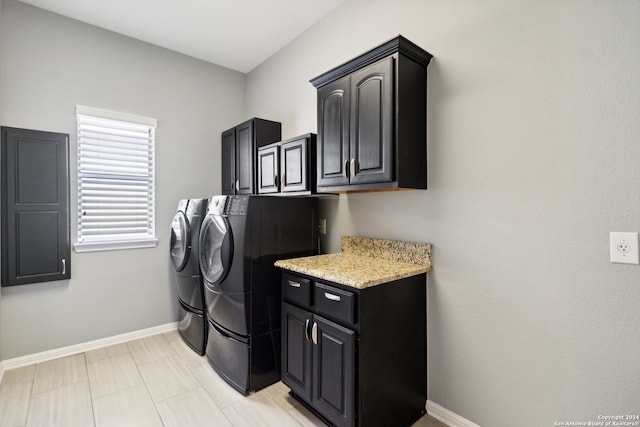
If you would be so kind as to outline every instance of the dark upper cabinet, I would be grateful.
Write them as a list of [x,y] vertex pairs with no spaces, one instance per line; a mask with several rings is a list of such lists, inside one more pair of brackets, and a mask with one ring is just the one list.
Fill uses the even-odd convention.
[[318,112],[317,181],[318,187],[341,186],[349,184],[348,172],[350,147],[349,144],[350,134],[349,120],[350,116],[349,101],[350,87],[349,89],[350,78],[342,78],[320,87],[317,92],[318,104]]
[[316,134],[310,133],[262,147],[258,149],[258,194],[302,195],[316,193],[315,182],[316,176],[315,165]]
[[278,193],[280,190],[279,181],[280,183],[280,174],[279,170],[280,160],[280,146],[277,144],[271,144],[269,145],[258,149],[258,193],[263,194]]
[[393,170],[393,66],[395,58],[390,57],[353,73],[351,77],[350,151],[351,155],[350,174],[350,183],[354,184],[361,183],[390,182],[394,179]]
[[235,128],[223,132],[222,137],[222,162],[221,166],[222,172],[222,194],[229,195],[235,194],[236,180],[236,155],[235,132]]
[[222,133],[222,194],[230,195],[235,194],[255,194],[257,190],[256,161],[258,148],[277,141],[281,140],[281,123],[257,118],[253,118]]
[[400,36],[358,57],[315,78],[311,82],[317,89],[318,133],[317,162],[317,184],[319,192],[408,188],[427,189],[427,142],[426,138],[427,120],[426,114],[427,98],[427,66],[433,56],[404,37]]
[[70,253],[69,198],[69,140],[67,134],[2,127],[2,161],[1,165],[2,197],[2,259],[1,280],[2,286],[11,286],[39,282],[69,279],[71,275]]

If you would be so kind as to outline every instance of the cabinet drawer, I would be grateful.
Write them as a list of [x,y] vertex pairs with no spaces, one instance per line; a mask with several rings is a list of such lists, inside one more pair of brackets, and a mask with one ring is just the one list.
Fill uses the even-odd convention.
[[301,277],[283,273],[281,286],[282,296],[284,299],[302,306],[306,307],[310,306],[310,289],[311,287],[310,280]]
[[314,303],[317,310],[322,313],[328,316],[343,320],[350,323],[354,323],[355,313],[355,294],[351,292],[346,291],[330,286],[319,283],[316,283],[314,287]]

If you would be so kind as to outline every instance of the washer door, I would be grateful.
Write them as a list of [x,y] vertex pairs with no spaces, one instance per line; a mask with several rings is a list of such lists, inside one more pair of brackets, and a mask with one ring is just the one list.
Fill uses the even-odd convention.
[[191,243],[190,238],[191,231],[188,221],[183,211],[178,211],[174,217],[171,227],[170,256],[176,271],[178,272],[183,270],[188,261]]
[[229,270],[232,258],[233,250],[233,241],[230,228],[225,217],[217,215],[207,215],[204,220],[201,227],[199,241],[200,249],[199,258],[202,274],[208,283],[215,284],[220,283],[226,276]]

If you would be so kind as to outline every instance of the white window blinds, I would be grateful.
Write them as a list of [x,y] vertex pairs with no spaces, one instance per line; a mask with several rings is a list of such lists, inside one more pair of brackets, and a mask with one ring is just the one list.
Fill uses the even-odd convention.
[[157,242],[155,234],[155,146],[156,120],[132,115],[87,107],[77,106],[78,157],[78,240],[74,247],[78,252],[86,251],[155,246]]

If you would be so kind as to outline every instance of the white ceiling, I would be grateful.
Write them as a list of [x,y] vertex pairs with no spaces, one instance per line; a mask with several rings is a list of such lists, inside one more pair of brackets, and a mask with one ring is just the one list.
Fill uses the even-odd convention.
[[19,0],[25,3],[143,41],[245,73],[251,70],[297,37],[346,0],[107,0]]

